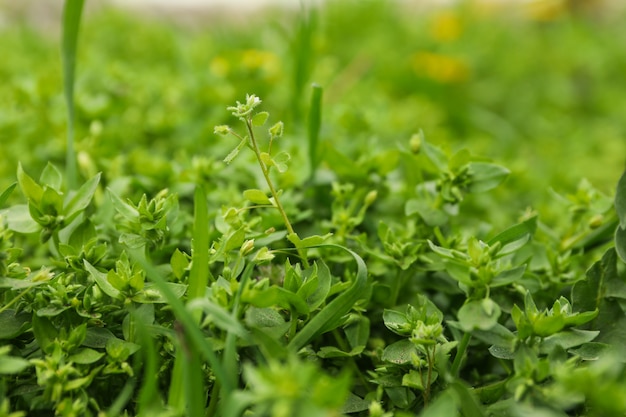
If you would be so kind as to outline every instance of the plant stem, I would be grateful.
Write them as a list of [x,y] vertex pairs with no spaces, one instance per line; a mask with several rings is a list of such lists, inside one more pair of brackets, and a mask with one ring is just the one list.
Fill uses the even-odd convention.
[[[294,230],[281,203],[277,192],[270,177],[268,168],[261,158],[261,153],[257,144],[252,125],[251,119],[249,116],[244,120],[246,125],[250,139],[250,143],[261,169],[262,173],[279,212],[282,218],[289,235],[297,235]],[[302,260],[304,267],[309,267],[306,251],[298,248],[298,253]]]
[[451,372],[454,377],[458,377],[459,371],[460,371],[461,363],[465,355],[468,346],[471,339],[471,334],[466,332],[463,336],[459,344],[455,358],[451,367]]

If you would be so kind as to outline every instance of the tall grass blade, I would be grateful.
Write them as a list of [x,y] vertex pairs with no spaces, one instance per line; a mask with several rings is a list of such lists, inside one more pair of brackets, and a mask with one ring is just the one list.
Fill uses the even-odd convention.
[[84,2],[84,0],[66,0],[63,11],[62,32],[62,60],[64,84],[64,92],[67,108],[68,120],[66,154],[66,176],[67,184],[69,189],[74,189],[78,183],[77,172],[77,163],[74,148],[74,130],[75,120],[74,89],[77,43],[80,23]]
[[196,354],[204,358],[208,363],[211,368],[214,375],[221,382],[224,394],[229,394],[235,389],[235,380],[233,376],[226,373],[221,363],[218,359],[212,347],[206,339],[191,313],[186,308],[182,301],[177,297],[167,285],[167,281],[159,270],[147,260],[140,249],[130,250],[132,256],[146,272],[147,276],[151,280],[166,299],[169,305],[176,317],[182,325],[189,344],[188,346],[191,350],[191,354]]
[[309,180],[314,180],[315,172],[319,164],[319,136],[321,124],[322,98],[323,88],[316,83],[312,84],[312,91],[308,122],[308,147],[309,165],[310,167]]
[[209,269],[209,222],[206,193],[202,187],[198,186],[195,191],[194,198],[194,212],[193,235],[192,247],[193,246],[191,269],[189,278],[188,299],[191,300],[197,298],[204,297],[209,279],[212,278]]
[[158,357],[154,346],[154,342],[147,329],[140,324],[137,328],[137,332],[142,348],[142,358],[144,362],[144,373],[138,401],[140,417],[147,417],[153,415],[158,414],[160,407],[158,407],[162,404],[157,385],[158,361]]
[[301,98],[311,72],[311,66],[313,51],[313,36],[316,24],[316,16],[314,11],[310,7],[307,11],[302,4],[302,9],[298,19],[296,33],[291,45],[291,51],[293,58],[293,76],[292,105],[294,120],[299,122],[301,115],[301,109],[302,103]]

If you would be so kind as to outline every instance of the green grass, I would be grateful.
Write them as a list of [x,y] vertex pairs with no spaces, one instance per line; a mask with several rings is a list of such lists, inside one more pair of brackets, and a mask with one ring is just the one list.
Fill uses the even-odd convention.
[[323,7],[256,13],[243,19],[208,14],[187,25],[171,16],[149,17],[106,8],[81,16],[83,1],[67,1],[56,35],[19,17],[0,29],[0,149],[4,162],[0,167],[0,416],[337,416],[623,416],[626,411],[626,368],[619,354],[626,345],[624,301],[624,167],[626,119],[621,72],[626,37],[623,14],[604,15],[572,9],[541,18],[490,11],[471,4],[419,13],[381,2],[330,2]]

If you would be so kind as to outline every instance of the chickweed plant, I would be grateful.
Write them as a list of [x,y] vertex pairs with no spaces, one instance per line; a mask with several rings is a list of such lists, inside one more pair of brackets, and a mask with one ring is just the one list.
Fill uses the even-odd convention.
[[[113,161],[99,162],[73,154],[70,133],[65,175],[52,161],[36,176],[27,165],[18,164],[15,181],[0,193],[0,417],[47,416],[191,416],[354,417],[621,416],[626,415],[626,365],[622,354],[626,345],[626,173],[618,182],[614,198],[606,196],[584,181],[571,195],[553,197],[563,213],[562,227],[544,223],[541,212],[529,209],[504,227],[491,226],[484,202],[511,177],[509,169],[464,149],[450,150],[418,131],[387,147],[364,148],[357,156],[321,128],[322,87],[313,85],[307,124],[292,126],[270,120],[258,96],[251,94],[227,109],[241,126],[216,125],[208,154],[150,165],[140,175],[126,172]],[[68,1],[66,31],[76,37],[82,2]],[[300,55],[294,78],[303,78],[305,57]],[[234,147],[215,158],[213,152],[234,139]],[[65,46],[75,55],[76,39]],[[83,171],[70,168],[75,157]],[[164,182],[161,168],[170,168]]]

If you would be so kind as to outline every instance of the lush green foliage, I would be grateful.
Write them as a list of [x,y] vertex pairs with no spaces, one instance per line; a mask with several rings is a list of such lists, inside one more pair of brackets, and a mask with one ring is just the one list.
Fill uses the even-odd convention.
[[[470,7],[433,11],[414,18],[382,2],[329,6],[295,13],[275,12],[245,26],[192,29],[111,12],[86,17],[75,45],[82,1],[67,1],[63,43],[52,44],[27,25],[3,30],[2,96],[0,197],[0,417],[34,415],[85,416],[412,416],[623,416],[626,412],[626,370],[622,353],[626,345],[626,176],[622,176],[626,117],[618,83],[624,28],[566,12],[547,21],[487,15]],[[59,56],[50,49],[64,47],[65,101]]]

